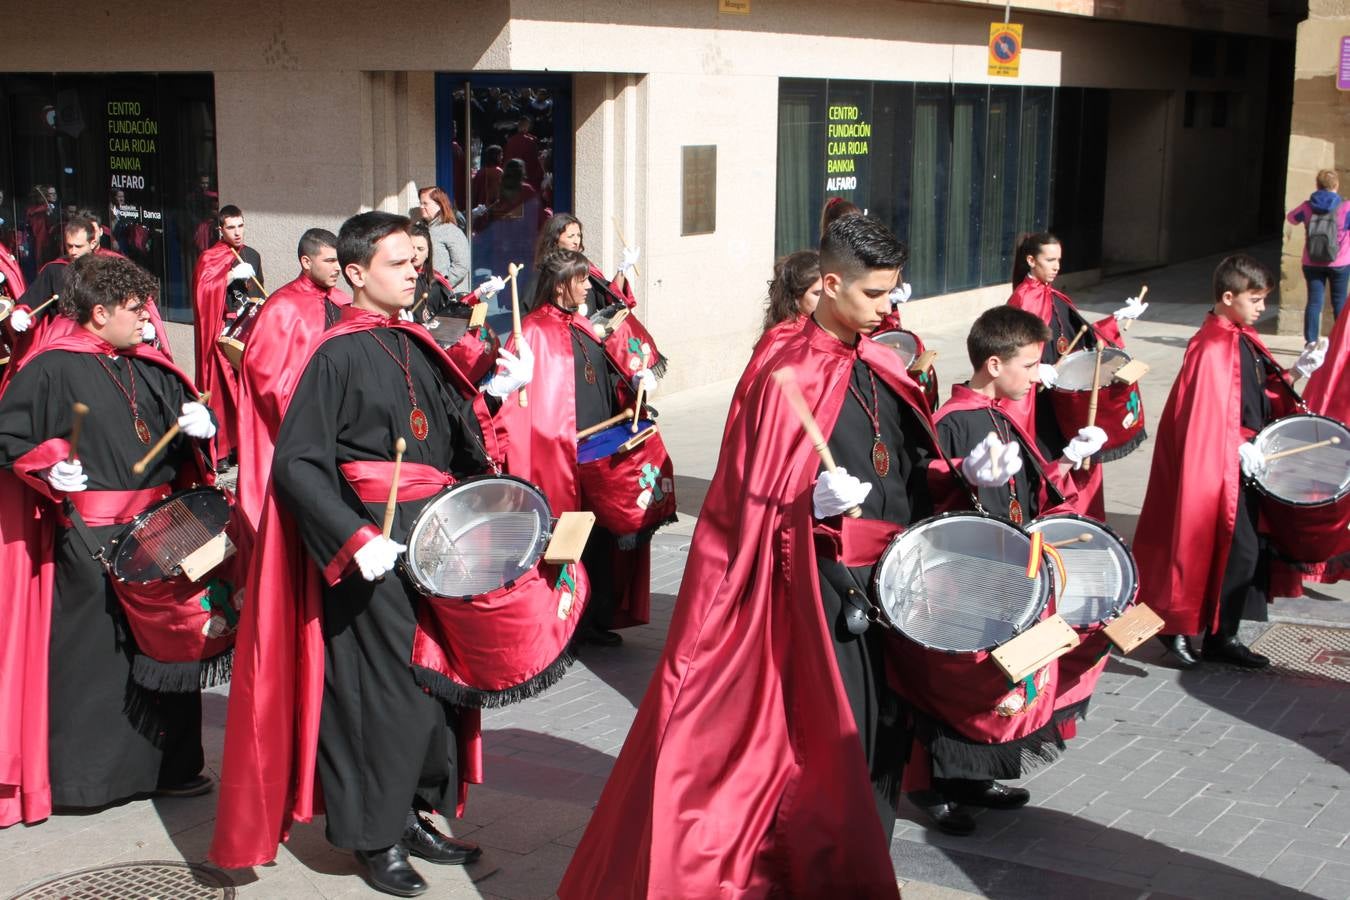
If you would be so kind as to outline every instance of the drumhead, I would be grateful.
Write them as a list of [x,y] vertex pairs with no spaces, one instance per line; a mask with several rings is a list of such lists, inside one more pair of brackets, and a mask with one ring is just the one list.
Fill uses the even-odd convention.
[[408,535],[405,569],[417,587],[425,593],[448,598],[469,598],[479,596],[511,583],[534,568],[543,554],[551,535],[552,514],[546,498],[538,488],[520,479],[507,476],[485,476],[455,484],[431,499],[418,515]]
[[[1070,354],[1057,364],[1058,376],[1054,389],[1068,391],[1090,391],[1092,387],[1096,357],[1096,350],[1080,350]],[[1130,356],[1123,350],[1108,347],[1103,349],[1100,382],[1103,386],[1110,383],[1116,371],[1130,361]]]
[[180,491],[164,499],[132,520],[127,527],[109,546],[115,547],[108,564],[111,574],[125,582],[142,583],[164,580],[179,574],[181,561],[227,529],[231,513],[231,502],[224,492],[213,486]]
[[916,338],[910,333],[903,331],[888,331],[874,336],[874,341],[889,347],[899,355],[903,367],[908,368],[914,360],[918,353],[918,346]]
[[578,463],[585,463],[611,456],[618,451],[620,447],[635,436],[655,427],[655,421],[648,419],[641,419],[636,433],[631,430],[631,420],[619,422],[578,442]]
[[1089,535],[1089,540],[1056,547],[1064,561],[1064,570],[1056,595],[1056,612],[1070,625],[1076,628],[1088,628],[1118,617],[1132,601],[1138,592],[1138,572],[1132,553],[1121,539],[1107,526],[1090,518],[1074,514],[1061,514],[1035,520],[1026,527],[1029,533],[1041,532],[1046,543],[1058,543]]
[[881,558],[874,579],[874,594],[883,615],[902,634],[924,647],[952,652],[975,652],[996,648],[1037,622],[1050,599],[1050,584],[1046,567],[1041,566],[1035,578],[1026,577],[1031,542],[1028,535],[1007,521],[971,513],[948,513],[922,521],[896,536]]
[[1318,415],[1302,414],[1282,418],[1268,425],[1252,441],[1263,454],[1268,455],[1335,438],[1339,439],[1339,443],[1268,461],[1266,471],[1255,480],[1259,489],[1282,502],[1298,506],[1318,506],[1339,500],[1350,492],[1350,429],[1335,420]]

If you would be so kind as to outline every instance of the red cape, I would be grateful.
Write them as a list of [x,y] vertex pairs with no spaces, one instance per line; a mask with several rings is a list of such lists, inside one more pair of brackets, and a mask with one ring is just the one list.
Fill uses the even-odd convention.
[[[1308,381],[1303,397],[1310,411],[1336,420],[1344,424],[1350,423],[1350,360],[1350,316],[1342,314],[1335,322],[1324,364],[1315,371]],[[1305,567],[1310,570],[1309,579],[1327,584],[1350,578],[1350,532],[1336,557],[1326,563]],[[1277,592],[1278,596],[1300,596],[1302,592],[1301,580],[1295,575]],[[1277,566],[1277,574],[1284,574]]]
[[801,332],[804,324],[811,317],[799,315],[768,328],[761,336],[753,348],[749,359],[733,393],[724,431],[723,446],[733,424],[737,421],[742,403],[750,386],[762,370],[765,362],[774,357],[785,344]]
[[26,283],[18,260],[6,249],[0,247],[0,273],[5,276],[4,282],[0,284],[0,296],[16,299],[22,295],[26,288]]
[[[1056,296],[1076,311],[1076,307],[1068,296],[1029,275],[1014,290],[1007,303],[1035,314],[1049,326],[1053,315],[1053,301]],[[1097,464],[1086,470],[1074,470],[1071,474],[1077,489],[1076,511],[1102,521],[1106,518],[1104,499],[1102,466]],[[1024,430],[1035,433],[1037,391],[1032,391],[1021,401],[1008,407],[1009,414],[1021,422]],[[1090,325],[1100,344],[1123,348],[1124,343],[1114,316],[1108,316]]]
[[[238,498],[240,507],[255,529],[259,524],[272,462],[275,439],[291,396],[303,373],[305,364],[322,337],[326,328],[324,293],[305,273],[271,293],[260,311],[248,341],[238,377],[239,391],[236,445],[239,451]],[[328,293],[337,306],[350,306],[351,298],[338,287]]]
[[[274,860],[278,845],[287,839],[292,821],[307,822],[322,808],[315,768],[324,677],[321,592],[325,576],[308,555],[292,518],[267,489],[248,579],[247,598],[239,624],[227,718],[216,827],[209,853],[211,860],[225,868],[245,868]],[[400,329],[432,352],[454,388],[472,398],[490,457],[501,457],[482,397],[431,339],[425,328],[349,306],[340,321],[322,335],[310,354],[330,338],[386,326]],[[460,779],[481,780],[481,749],[476,727],[461,736]],[[336,584],[355,551],[368,537],[363,529],[324,569]],[[307,359],[295,361],[296,373],[303,373]]]
[[[1255,331],[1210,313],[1187,347],[1180,371],[1156,427],[1156,440],[1146,495],[1138,522],[1133,546],[1140,573],[1140,598],[1165,620],[1164,633],[1195,635],[1218,624],[1219,593],[1234,531],[1241,480],[1238,447],[1247,437],[1240,426],[1241,402],[1240,337],[1244,335],[1269,359],[1269,353]],[[1275,418],[1293,411],[1289,392],[1267,389]]]
[[[0,828],[21,821],[33,823],[50,816],[51,806],[48,760],[48,665],[54,571],[55,518],[52,513],[50,488],[38,474],[66,457],[69,448],[65,439],[55,438],[38,445],[12,470],[0,470]],[[111,352],[113,348],[83,328],[47,343],[15,366],[19,369],[49,349],[91,353]],[[191,391],[191,381],[165,357],[149,347],[138,346],[120,353],[162,366],[180,378]],[[209,478],[203,470],[196,473],[204,483]]]
[[215,413],[218,429],[214,444],[217,456],[225,459],[236,447],[238,391],[236,374],[216,343],[222,329],[228,273],[238,261],[229,244],[219,241],[199,255],[194,273],[192,293],[195,322],[194,334],[197,383],[202,390],[211,392],[209,405]]
[[929,419],[919,388],[901,371],[895,353],[865,338],[851,348],[809,322],[771,358],[748,388],[723,450],[701,513],[662,658],[592,818],[558,891],[563,900],[598,897],[711,898],[782,896],[896,897],[898,892],[885,838],[879,826],[861,742],[838,672],[830,631],[819,597],[810,488],[820,464],[796,417],[769,375],[772,369],[790,367],[825,434],[837,421],[854,361],[859,356],[923,418]]

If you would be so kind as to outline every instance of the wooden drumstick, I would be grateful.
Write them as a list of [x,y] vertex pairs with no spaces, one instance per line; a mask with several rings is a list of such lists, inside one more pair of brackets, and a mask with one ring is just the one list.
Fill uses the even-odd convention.
[[[621,243],[626,250],[630,245],[627,240],[622,227],[617,216],[612,216],[612,220]],[[633,266],[633,271],[636,276],[641,277],[640,270],[635,262]]]
[[[511,287],[512,333],[515,340],[517,353],[519,353],[522,340],[521,323],[520,319],[517,275],[523,266],[511,262],[508,266],[508,277]],[[528,408],[528,397],[526,387],[521,387],[518,392],[518,400],[520,408]]]
[[396,507],[402,460],[407,447],[406,440],[400,436],[395,443],[395,457],[390,489],[383,518],[382,535],[386,540],[390,539]]
[[637,387],[630,430],[631,434],[636,434],[639,428],[639,424],[645,392],[645,383],[640,381]]
[[[1094,427],[1097,415],[1101,377],[1101,367],[1103,354],[1103,348],[1099,347],[1095,352],[1093,380],[1089,401],[1087,421],[1087,427]],[[1081,469],[1085,471],[1091,468],[1091,457],[1085,457],[1081,464]]]
[[626,409],[615,415],[578,432],[576,440],[580,441],[634,416],[636,407],[633,409]]
[[77,448],[84,418],[90,409],[86,404],[76,401],[72,405],[73,420],[69,440],[69,447],[66,461],[73,464],[77,459]]
[[[1123,333],[1128,331],[1135,319],[1128,319],[1120,326],[1120,331]],[[1149,289],[1147,285],[1143,285],[1138,295],[1137,299],[1142,303],[1145,296]]]
[[[827,471],[837,471],[837,466],[828,447],[826,440],[819,428],[806,401],[797,385],[794,373],[789,368],[781,368],[772,373],[773,378],[798,417],[822,464]],[[856,506],[847,511],[847,515],[854,518],[861,517],[861,508]]]
[[[257,278],[255,273],[250,279],[262,293],[264,301],[268,297],[268,293],[262,284]],[[240,263],[247,263],[234,247],[230,245],[230,250]]]
[[[176,421],[165,433],[147,452],[140,460],[133,464],[132,469],[133,474],[139,475],[143,473],[148,466],[168,445],[180,432],[180,427]],[[211,395],[211,391],[206,391],[199,396],[197,402],[204,404],[208,403]]]
[[1268,462],[1316,449],[1318,449],[1328,446],[1338,445],[1341,442],[1339,437],[1334,436],[1328,439],[1270,454],[1264,456],[1264,460]]
[[60,295],[58,293],[53,295],[35,307],[30,310],[30,317],[34,317],[45,308],[58,300]]
[[1047,546],[1056,548],[1060,548],[1074,544],[1091,542],[1093,538],[1092,534],[1084,532],[1073,538],[1048,543]]
[[1063,354],[1061,354],[1061,360],[1073,352],[1075,348],[1089,330],[1090,326],[1085,324],[1080,329],[1073,339],[1066,348]]

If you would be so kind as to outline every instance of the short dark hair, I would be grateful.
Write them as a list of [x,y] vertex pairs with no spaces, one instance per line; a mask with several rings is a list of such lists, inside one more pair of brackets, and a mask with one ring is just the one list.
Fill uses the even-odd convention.
[[[90,220],[97,226],[101,227],[102,221],[98,212],[88,207],[83,207],[77,210],[77,216],[81,218],[86,218]],[[117,191],[122,189],[114,189],[113,194]]]
[[358,214],[345,221],[341,227],[337,240],[339,262],[343,270],[353,264],[368,268],[374,255],[376,246],[383,239],[397,232],[410,233],[412,223],[408,217],[378,210]]
[[147,271],[127,258],[89,254],[72,262],[67,273],[64,289],[58,301],[61,314],[82,324],[91,321],[93,308],[100,305],[110,308],[124,305],[133,300],[152,300],[160,291],[160,282]]
[[1231,292],[1235,295],[1244,291],[1272,290],[1276,282],[1275,276],[1269,267],[1248,254],[1239,253],[1228,256],[1221,261],[1216,268],[1213,277],[1213,293],[1215,302],[1220,301],[1226,292]]
[[554,301],[557,285],[569,283],[578,277],[589,273],[590,265],[588,259],[580,252],[564,249],[557,249],[543,256],[537,264],[537,277],[534,294],[531,303],[531,309],[536,309]]
[[821,272],[838,274],[850,279],[862,275],[866,270],[885,269],[903,269],[908,260],[908,248],[885,224],[873,217],[861,215],[846,215],[831,222],[822,236],[819,250]]
[[1025,310],[1003,304],[988,309],[975,320],[966,339],[968,355],[973,368],[980,369],[989,358],[996,357],[1005,362],[1011,359],[1024,347],[1030,344],[1043,343],[1051,338],[1051,330],[1038,316]]
[[77,216],[66,220],[62,232],[63,236],[73,232],[83,232],[91,242],[94,240],[96,229],[94,221],[85,217]]
[[336,248],[338,239],[332,232],[321,228],[310,228],[303,233],[297,245],[297,257],[313,257],[324,247],[331,247]]
[[218,209],[216,220],[217,226],[223,228],[226,219],[236,217],[243,218],[243,211],[237,206],[232,204],[228,204]]

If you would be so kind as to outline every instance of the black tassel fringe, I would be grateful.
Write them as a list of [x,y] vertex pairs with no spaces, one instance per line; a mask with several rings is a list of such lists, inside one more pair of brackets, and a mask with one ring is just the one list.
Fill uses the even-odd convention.
[[570,644],[558,659],[532,678],[518,686],[499,691],[480,691],[458,683],[435,671],[416,664],[410,666],[416,682],[434,696],[443,701],[453,705],[474,708],[498,708],[526,700],[541,693],[558,682],[577,658]]
[[1056,724],[1075,720],[1086,721],[1091,698],[1088,698],[1055,711],[1054,720]]
[[232,647],[210,659],[202,661],[168,663],[159,661],[138,653],[133,657],[131,675],[132,680],[140,687],[153,692],[180,693],[191,693],[228,682],[232,674],[234,648]]
[[1145,427],[1140,429],[1137,435],[1124,445],[1097,454],[1097,460],[1102,463],[1115,461],[1125,457],[1141,446],[1147,437],[1147,429]]
[[658,352],[654,364],[650,366],[650,369],[657,378],[663,378],[668,368],[668,358]]
[[678,522],[678,516],[676,512],[672,512],[669,516],[652,526],[640,532],[614,536],[617,548],[622,551],[631,551],[641,544],[650,543],[656,531],[663,527]]
[[1055,761],[1066,746],[1053,718],[1047,724],[1020,739],[998,744],[975,743],[941,723],[930,722],[920,730],[920,739],[924,741],[932,758],[934,777],[948,779],[1000,780],[1021,778],[1029,771]]

